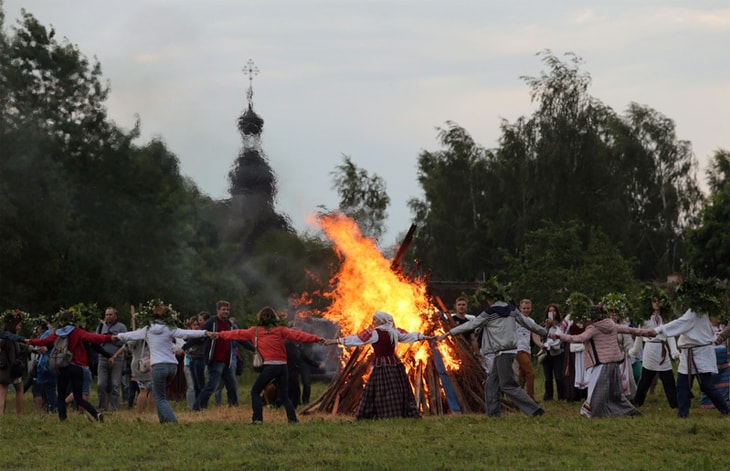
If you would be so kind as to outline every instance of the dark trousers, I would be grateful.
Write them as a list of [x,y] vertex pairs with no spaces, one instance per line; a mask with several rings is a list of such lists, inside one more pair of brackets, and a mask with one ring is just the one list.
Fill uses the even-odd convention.
[[302,389],[301,394],[301,404],[307,404],[310,402],[311,392],[311,371],[312,367],[304,362],[300,367],[299,375],[300,375]]
[[289,422],[296,422],[297,420],[295,409],[288,395],[288,372],[286,364],[276,365],[269,365],[265,364],[262,370],[252,386],[251,393],[251,397],[253,412],[252,420],[260,423],[263,419],[263,402],[261,397],[261,393],[272,380],[276,380],[277,401],[281,403],[285,408],[287,416]]
[[634,404],[640,406],[644,404],[646,396],[657,373],[662,382],[666,397],[671,408],[677,408],[677,388],[672,370],[659,371],[647,370],[646,368],[642,368],[641,377],[637,386],[637,390],[634,397]]
[[205,357],[191,357],[190,366],[190,370],[193,380],[193,388],[195,392],[196,400],[205,385]]
[[82,393],[84,378],[84,373],[81,366],[75,364],[72,364],[59,370],[57,379],[58,403],[58,412],[60,420],[66,420],[67,416],[67,406],[65,400],[63,400],[66,396],[69,385],[73,394],[74,400],[77,407],[82,407],[86,410],[96,419],[98,419],[98,412],[89,402],[83,399]]
[[561,400],[565,399],[563,385],[564,387],[564,365],[565,353],[563,352],[555,356],[548,354],[543,363],[543,367],[545,379],[545,389],[544,400],[552,400],[554,396],[553,381],[553,377],[555,380],[555,386],[557,389],[557,397]]
[[[722,396],[715,388],[712,382],[712,373],[701,373],[692,375],[698,379],[701,391],[706,394],[716,408],[724,415],[730,414],[730,407]],[[678,373],[677,382],[677,392],[678,414],[679,418],[685,418],[689,416],[691,392],[689,377],[687,374]]]

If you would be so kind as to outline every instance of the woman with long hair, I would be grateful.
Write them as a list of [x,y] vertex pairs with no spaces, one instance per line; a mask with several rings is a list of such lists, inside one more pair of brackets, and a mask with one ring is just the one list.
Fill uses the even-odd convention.
[[323,341],[321,337],[301,331],[296,330],[283,326],[277,313],[270,307],[264,307],[257,313],[257,325],[246,329],[238,329],[216,332],[207,332],[208,337],[240,341],[249,341],[255,344],[258,351],[263,359],[263,367],[251,388],[251,399],[253,411],[252,423],[259,424],[263,422],[263,405],[261,394],[270,382],[276,381],[277,400],[284,405],[289,423],[294,423],[298,421],[295,409],[288,395],[288,375],[286,350],[284,342],[286,339],[302,343],[311,343]]
[[13,384],[15,388],[15,409],[17,415],[21,415],[24,395],[23,373],[24,365],[22,359],[27,352],[28,346],[23,343],[18,343],[24,339],[17,335],[20,331],[22,327],[22,318],[18,316],[9,316],[5,321],[3,328],[4,335],[1,337],[8,340],[0,340],[0,355],[2,355],[4,364],[0,370],[0,415],[4,414],[7,396],[10,384]]
[[[554,398],[553,378],[557,391],[557,399],[561,400],[565,399],[564,388],[565,354],[565,349],[563,344],[558,338],[545,340],[544,344],[538,334],[533,333],[533,340],[541,350],[545,350],[546,355],[542,364],[544,373],[545,385],[545,390],[543,400],[548,401]],[[568,326],[563,318],[557,305],[555,304],[548,304],[545,311],[545,318],[542,326],[550,333],[566,333]]]
[[400,417],[420,418],[421,414],[416,404],[411,386],[404,365],[395,353],[396,348],[398,343],[411,343],[421,340],[429,340],[433,338],[418,332],[409,332],[396,328],[392,316],[386,312],[376,311],[373,316],[373,327],[354,335],[325,340],[326,345],[340,344],[348,347],[352,347],[370,344],[373,348],[373,367],[367,383],[361,397],[355,419],[385,418]]

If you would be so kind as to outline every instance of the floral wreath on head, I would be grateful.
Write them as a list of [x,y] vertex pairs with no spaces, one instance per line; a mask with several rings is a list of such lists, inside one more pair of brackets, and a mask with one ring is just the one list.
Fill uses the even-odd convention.
[[[63,324],[76,326],[88,329],[95,329],[101,318],[101,312],[96,303],[78,303],[67,308],[62,308],[53,316],[52,323],[62,328]],[[67,311],[71,312],[74,316],[69,320],[62,320],[61,317]]]
[[474,295],[469,298],[469,304],[476,306],[487,307],[486,303],[487,299],[491,299],[493,302],[502,301],[509,303],[511,302],[510,292],[512,288],[511,283],[502,284],[498,281],[498,277],[495,275],[483,282],[476,288]]
[[566,309],[572,321],[578,323],[585,323],[591,319],[591,311],[594,305],[593,301],[585,294],[578,292],[572,292],[566,300],[565,303]]
[[165,304],[160,298],[154,298],[146,303],[141,309],[134,314],[138,328],[150,325],[153,323],[162,323],[171,326],[176,326],[180,325],[180,320],[179,313],[173,309],[170,304]]
[[637,302],[638,304],[637,315],[640,320],[646,320],[650,318],[653,313],[652,302],[653,299],[658,299],[660,311],[664,321],[667,321],[671,315],[672,311],[671,301],[666,291],[655,285],[646,285],[639,294]]
[[632,307],[625,293],[608,293],[601,299],[600,304],[609,315],[615,315],[618,321],[623,321],[630,313]]
[[18,319],[22,324],[27,325],[31,319],[31,315],[27,312],[16,308],[14,309],[8,309],[0,313],[0,329],[4,328],[5,325],[16,319]]

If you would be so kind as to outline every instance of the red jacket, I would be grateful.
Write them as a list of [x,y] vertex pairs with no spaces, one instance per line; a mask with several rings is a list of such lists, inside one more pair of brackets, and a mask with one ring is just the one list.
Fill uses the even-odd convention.
[[257,328],[258,332],[257,348],[265,362],[281,362],[286,363],[287,359],[286,351],[284,343],[284,339],[288,339],[296,342],[307,343],[312,343],[320,341],[320,337],[309,333],[280,326],[273,327],[268,330],[264,327],[259,326],[246,329],[241,329],[219,332],[219,338],[230,340],[249,341],[255,344],[255,333]]
[[[88,366],[88,360],[86,348],[82,342],[85,341],[92,343],[98,343],[111,342],[112,334],[99,334],[91,333],[81,328],[77,327],[69,333],[68,347],[69,351],[73,354],[72,363],[81,366]],[[49,336],[44,338],[28,339],[28,344],[36,346],[52,346],[58,336],[55,332]]]

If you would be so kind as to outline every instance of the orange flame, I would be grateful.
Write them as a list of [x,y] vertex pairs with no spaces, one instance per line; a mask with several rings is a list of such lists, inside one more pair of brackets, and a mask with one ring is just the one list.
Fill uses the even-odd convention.
[[[410,332],[426,332],[434,330],[433,317],[438,311],[429,300],[425,281],[421,279],[411,280],[391,269],[391,263],[383,257],[373,240],[363,236],[358,226],[352,219],[340,214],[330,214],[319,217],[316,221],[328,238],[334,242],[336,251],[341,261],[340,271],[329,281],[333,291],[321,294],[332,302],[325,311],[320,313],[323,317],[339,323],[342,335],[354,335],[370,326],[374,312],[379,310],[387,312],[393,316],[396,326]],[[408,351],[416,362],[425,362],[430,356],[429,345],[426,341],[408,345],[399,345],[398,354]],[[447,349],[439,347],[447,367],[458,368]]]

